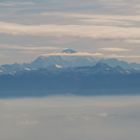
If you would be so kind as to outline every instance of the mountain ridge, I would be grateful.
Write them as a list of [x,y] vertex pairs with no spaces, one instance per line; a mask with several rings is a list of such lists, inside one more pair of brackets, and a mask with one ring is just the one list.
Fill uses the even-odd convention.
[[99,63],[94,66],[81,67],[65,68],[59,68],[55,66],[50,69],[45,69],[47,68],[27,71],[20,71],[16,73],[13,75],[9,74],[3,75],[0,76],[0,97],[6,98],[11,97],[29,97],[33,96],[34,97],[39,96],[65,95],[69,94],[76,95],[88,96],[91,95],[115,95],[122,94],[120,95],[129,94],[139,94],[140,92],[140,85],[139,87],[140,79],[140,72],[136,71],[126,70],[120,67],[111,67],[108,65],[103,63]]
[[30,63],[16,64],[9,64],[1,65],[0,68],[0,75],[5,74],[14,74],[20,71],[26,71],[35,70],[39,69],[46,68],[48,69],[54,67],[52,66],[57,66],[60,68],[68,68],[79,67],[94,66],[98,63],[103,63],[108,65],[112,67],[120,67],[126,70],[134,69],[135,70],[140,70],[140,64],[134,63],[130,63],[126,61],[120,60],[113,58],[108,58],[106,59],[94,57],[90,55],[84,54],[86,55],[79,55],[79,52],[76,51],[72,49],[63,49],[61,53],[49,54],[37,57],[37,58]]
[[65,95],[69,94],[86,96],[91,95],[116,95],[140,94],[140,85],[139,87],[140,80],[140,64],[130,63],[112,58],[110,59],[98,59],[89,55],[77,55],[76,56],[77,52],[70,50],[65,50],[63,53],[64,55],[57,54],[44,56],[40,56],[30,63],[7,65],[9,64],[0,66],[0,97],[6,98],[10,97],[27,97],[32,96],[37,97],[35,96]]

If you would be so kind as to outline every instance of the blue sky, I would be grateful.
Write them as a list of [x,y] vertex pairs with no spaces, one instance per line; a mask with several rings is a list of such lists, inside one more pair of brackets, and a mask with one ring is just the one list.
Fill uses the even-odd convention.
[[81,0],[34,0],[1,0],[0,3],[0,64],[9,63],[13,63],[17,62],[19,63],[32,61],[35,58],[40,55],[58,52],[65,48],[72,48],[77,50],[81,52],[87,52],[93,54],[93,56],[98,53],[98,57],[113,57],[130,61],[136,62],[140,62],[140,1],[138,0]]

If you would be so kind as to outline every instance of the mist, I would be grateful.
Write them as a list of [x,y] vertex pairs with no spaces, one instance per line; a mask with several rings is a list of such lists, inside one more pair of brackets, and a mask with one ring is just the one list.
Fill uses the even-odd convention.
[[0,99],[0,139],[3,140],[65,140],[133,140],[131,139],[139,140],[140,136],[139,129],[140,131],[140,96],[111,96],[77,97],[73,96],[69,97],[59,97],[35,98],[13,99]]

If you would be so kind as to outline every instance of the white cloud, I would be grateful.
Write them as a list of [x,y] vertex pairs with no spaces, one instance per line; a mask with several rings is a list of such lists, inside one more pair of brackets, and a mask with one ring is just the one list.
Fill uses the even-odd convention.
[[91,14],[86,14],[74,13],[54,12],[49,12],[45,13],[46,12],[42,13],[39,15],[46,16],[53,16],[62,17],[69,18],[67,17],[71,18],[84,19],[90,20],[88,19],[93,19],[102,21],[106,20],[107,21],[111,21],[109,20],[114,21],[125,21],[123,20],[130,21],[140,21],[140,16],[138,15],[107,15]]
[[140,39],[135,40],[137,39],[129,39],[131,40],[126,40],[127,43],[138,44],[140,44]]
[[96,53],[80,52],[70,54],[72,53],[63,53],[59,52],[61,53],[57,52],[59,53],[54,53],[42,54],[42,56],[60,56],[58,55],[65,56],[92,56],[90,57],[94,56],[92,57],[96,56],[99,57],[104,55],[101,53],[96,52]]
[[27,126],[38,125],[39,123],[39,121],[35,120],[29,120],[25,119],[27,120],[22,120],[17,123],[17,125],[22,126]]
[[98,116],[101,117],[105,118],[109,116],[109,114],[105,112],[103,113],[99,113]]
[[114,48],[116,47],[109,48],[105,47],[107,48],[101,48],[102,51],[115,52],[123,52],[130,51],[130,49],[120,48]]
[[3,50],[1,49],[5,50],[9,49],[7,50],[12,50],[27,51],[42,51],[40,50],[48,51],[46,50],[51,51],[55,51],[60,50],[60,48],[51,46],[33,46],[35,47],[31,46],[24,46],[16,45],[4,44],[0,44],[0,49]]
[[124,27],[106,26],[88,25],[25,25],[12,23],[0,22],[0,33],[3,33],[13,35],[22,35],[41,36],[66,36],[83,37],[87,37],[97,39],[136,39],[140,38],[140,28],[130,27]]
[[120,55],[114,54],[110,54],[110,56],[108,57],[113,58],[117,58],[130,60],[129,59],[132,61],[134,60],[132,59],[138,59],[136,60],[140,59],[140,55]]
[[4,7],[2,6],[6,7],[10,7],[21,6],[25,6],[30,5],[30,6],[35,4],[32,2],[18,1],[20,2],[16,1],[18,2],[10,2],[6,1],[8,2],[0,2],[0,7]]

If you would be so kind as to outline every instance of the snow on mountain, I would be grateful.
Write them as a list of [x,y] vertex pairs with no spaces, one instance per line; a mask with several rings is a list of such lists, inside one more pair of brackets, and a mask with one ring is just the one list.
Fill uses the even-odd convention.
[[95,65],[97,62],[97,58],[96,58],[92,56],[86,55],[87,54],[81,55],[76,51],[72,49],[66,49],[64,50],[60,53],[50,54],[44,55],[39,57],[31,63],[32,68],[46,68],[52,65],[59,65],[65,68],[68,67],[77,67],[84,66]]
[[102,72],[106,71],[106,73],[110,72],[112,69],[112,67],[114,72],[115,72],[114,70],[118,71],[122,73],[128,73],[131,71],[135,72],[140,71],[140,64],[133,63],[129,63],[124,61],[112,58],[108,59],[100,59],[88,53],[78,52],[72,49],[65,49],[61,51],[63,52],[54,53],[43,55],[40,56],[30,63],[26,64],[15,64],[9,65],[11,64],[1,65],[0,68],[0,75],[5,74],[12,74],[12,75],[20,71],[29,71],[41,69],[48,69],[52,70],[69,68],[84,67],[92,67],[96,66],[97,70],[98,71]]
[[77,53],[77,51],[76,50],[67,48],[67,49],[62,50],[62,53],[67,53],[72,54],[73,53]]
[[124,69],[121,67],[120,66],[112,67],[105,63],[99,62],[94,66],[83,67],[79,67],[75,69],[74,70],[84,74],[128,74],[132,72],[133,71]]
[[58,67],[59,69],[64,68],[60,65],[56,65],[58,64],[55,65],[57,69]]
[[120,60],[113,58],[109,58],[111,59],[101,59],[100,62],[105,63],[113,67],[119,66],[125,69],[131,69],[140,70],[140,64],[133,63],[129,63],[125,61]]

